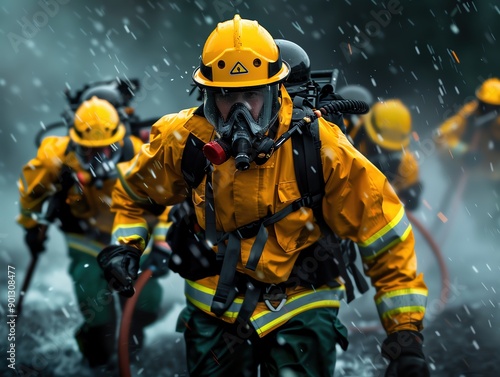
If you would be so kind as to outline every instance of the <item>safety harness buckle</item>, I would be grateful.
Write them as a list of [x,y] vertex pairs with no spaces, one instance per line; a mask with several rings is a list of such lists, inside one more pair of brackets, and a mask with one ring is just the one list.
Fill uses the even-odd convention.
[[273,312],[279,312],[285,304],[287,300],[287,295],[284,291],[281,286],[274,284],[266,286],[265,291],[262,295],[263,300],[269,310]]

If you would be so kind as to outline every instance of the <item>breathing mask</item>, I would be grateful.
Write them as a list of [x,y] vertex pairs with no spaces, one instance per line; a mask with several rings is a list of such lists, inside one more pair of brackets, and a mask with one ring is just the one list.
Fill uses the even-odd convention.
[[117,170],[116,165],[120,159],[122,151],[118,144],[113,144],[103,147],[86,147],[77,144],[75,147],[75,152],[80,166],[89,174],[77,174],[80,184],[85,185],[95,185],[95,187],[99,189],[103,187],[104,181],[117,178]]
[[259,87],[231,89],[215,88],[205,88],[204,99],[204,111],[206,119],[213,125],[218,135],[217,139],[205,145],[203,151],[208,160],[214,164],[218,165],[223,163],[233,156],[237,170],[247,170],[252,162],[260,165],[266,162],[273,153],[274,141],[269,135],[269,131],[276,121],[280,105],[278,99],[278,84]]

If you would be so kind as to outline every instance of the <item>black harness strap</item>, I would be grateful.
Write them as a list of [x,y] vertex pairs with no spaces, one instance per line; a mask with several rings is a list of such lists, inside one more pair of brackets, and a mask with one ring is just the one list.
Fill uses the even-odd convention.
[[[321,150],[321,141],[319,135],[319,129],[318,122],[314,121],[310,126],[303,130],[300,135],[296,134],[292,135],[292,140],[294,152],[294,165],[297,182],[299,189],[303,196],[311,198],[311,202],[309,206],[313,211],[314,217],[322,232],[323,236],[318,241],[331,255],[338,269],[339,274],[342,279],[346,289],[346,297],[348,303],[354,299],[354,287],[349,275],[348,271],[352,274],[356,284],[362,294],[368,289],[367,283],[353,262],[356,258],[356,254],[352,255],[350,251],[340,247],[332,247],[332,242],[340,245],[340,241],[324,220],[322,208],[322,198],[324,194],[324,189],[325,183],[322,169]],[[297,108],[296,118],[302,116]],[[301,110],[306,113],[311,110],[306,108]],[[311,146],[314,146],[314,150],[310,150]]]

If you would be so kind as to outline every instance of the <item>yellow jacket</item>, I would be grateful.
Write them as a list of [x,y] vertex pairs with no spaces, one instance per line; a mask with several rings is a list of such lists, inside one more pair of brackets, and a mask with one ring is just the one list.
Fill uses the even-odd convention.
[[[375,298],[384,327],[389,332],[404,329],[420,330],[422,326],[427,292],[422,275],[417,276],[413,234],[402,205],[384,176],[360,153],[354,148],[339,129],[320,119],[322,165],[325,182],[325,192],[322,209],[326,223],[342,238],[350,238],[358,244],[369,276],[377,291]],[[188,192],[181,169],[181,161],[186,141],[190,133],[206,143],[215,138],[214,128],[204,118],[194,114],[195,108],[162,117],[153,127],[150,141],[131,162],[120,166],[121,176],[114,192],[112,210],[116,212],[113,234],[114,239],[143,249],[149,235],[149,228],[144,218],[151,209],[157,210],[184,200]],[[258,166],[252,163],[248,171],[236,171],[233,158],[214,168],[212,178],[215,201],[216,225],[218,231],[229,232],[279,210],[301,197],[295,177],[291,142],[285,142],[264,165]],[[262,282],[279,283],[287,279],[301,250],[317,241],[320,236],[320,228],[314,223],[311,209],[302,208],[268,227],[268,240],[255,272],[245,268],[254,238],[241,240],[241,258],[236,269]],[[263,303],[259,303],[251,319],[258,333],[262,336],[283,323],[291,316],[313,307],[324,306],[338,306],[342,291],[325,288],[316,292],[299,287],[288,293],[289,298],[284,308],[278,313],[269,312]],[[188,300],[209,314],[210,300],[217,285],[218,275],[194,282],[186,281],[186,293]],[[191,194],[199,224],[205,226],[205,179]],[[278,136],[286,131],[291,121],[292,103],[286,91],[282,90],[282,105],[280,110]],[[234,322],[241,300],[239,296],[221,319]]]
[[[17,219],[18,223],[27,229],[37,224],[36,215],[41,212],[44,200],[61,188],[57,186],[58,177],[64,164],[71,169],[75,177],[75,182],[69,190],[67,195],[66,202],[69,206],[72,215],[76,218],[86,222],[90,228],[95,229],[104,234],[111,234],[114,215],[110,210],[111,200],[111,193],[117,178],[106,180],[102,188],[98,189],[94,185],[78,184],[76,180],[78,175],[84,179],[90,179],[90,173],[82,168],[79,163],[74,151],[68,148],[70,138],[66,136],[62,137],[51,136],[45,138],[38,149],[37,156],[28,162],[23,168],[18,184],[20,195],[20,214]],[[138,152],[143,143],[139,138],[131,136],[134,154]]]
[[476,99],[467,103],[454,115],[444,121],[435,132],[434,139],[441,153],[444,161],[456,165],[462,163],[461,158],[468,152],[480,152],[480,160],[474,165],[474,169],[469,169],[472,174],[493,180],[500,180],[500,149],[498,145],[500,142],[500,114],[491,120],[488,125],[477,125],[476,122],[481,120],[475,114],[479,103]]

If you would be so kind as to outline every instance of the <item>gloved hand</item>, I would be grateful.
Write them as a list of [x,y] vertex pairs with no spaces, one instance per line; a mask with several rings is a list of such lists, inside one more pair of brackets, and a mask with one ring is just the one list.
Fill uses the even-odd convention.
[[104,272],[104,276],[108,283],[124,297],[132,297],[135,292],[133,285],[133,281],[137,279],[141,252],[137,249],[131,246],[125,245],[109,245],[102,250],[97,257],[97,261]]
[[152,277],[159,277],[167,275],[170,270],[168,266],[169,261],[171,256],[171,250],[167,242],[164,241],[160,242],[155,242],[152,247],[152,249],[147,259],[146,259],[141,267],[142,271],[148,268],[151,268],[153,273]]
[[422,350],[423,339],[423,335],[416,331],[404,330],[390,334],[383,343],[381,352],[383,357],[391,360],[384,377],[426,377],[430,376],[430,372]]
[[30,250],[33,258],[37,257],[41,252],[45,251],[45,246],[44,244],[47,239],[46,235],[47,227],[44,225],[37,225],[33,227],[25,229],[25,241]]

